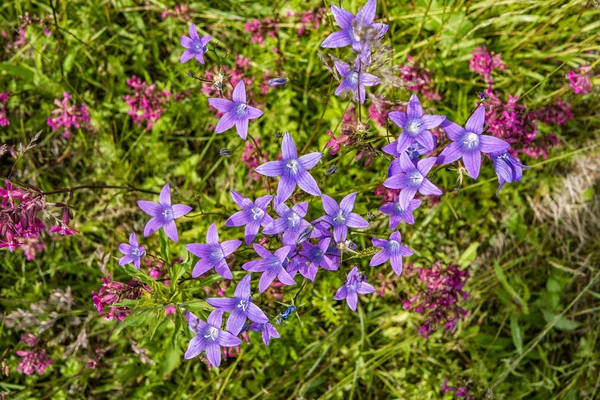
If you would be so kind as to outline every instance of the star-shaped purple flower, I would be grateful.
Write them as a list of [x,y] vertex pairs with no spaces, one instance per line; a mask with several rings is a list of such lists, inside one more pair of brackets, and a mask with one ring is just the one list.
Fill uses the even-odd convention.
[[369,226],[369,224],[364,218],[357,214],[352,212],[356,197],[356,192],[350,194],[343,198],[339,205],[334,199],[324,194],[321,196],[323,205],[326,215],[320,218],[321,220],[326,222],[333,227],[333,235],[336,242],[339,243],[345,241],[348,233],[348,228],[365,228]]
[[186,36],[181,36],[180,41],[181,45],[186,49],[181,56],[180,61],[181,64],[185,63],[193,57],[195,57],[198,62],[205,64],[203,56],[207,51],[207,47],[208,42],[212,39],[212,36],[204,36],[200,38],[197,32],[197,30],[194,24],[191,24],[189,29],[190,37]]
[[223,311],[215,310],[208,316],[207,323],[201,320],[189,311],[187,311],[186,316],[189,328],[197,335],[189,342],[184,358],[187,360],[198,356],[202,351],[206,351],[207,358],[214,367],[219,367],[221,359],[221,347],[233,347],[241,345],[242,341],[231,333],[221,329],[222,323]]
[[232,96],[232,101],[221,98],[209,98],[208,101],[211,106],[224,113],[217,125],[215,132],[218,134],[228,130],[235,125],[237,133],[242,139],[246,140],[248,131],[248,121],[261,117],[264,113],[260,110],[247,104],[245,84],[243,80],[240,80],[234,89]]
[[272,218],[266,213],[266,208],[272,199],[271,195],[264,196],[260,197],[254,202],[247,198],[245,198],[235,191],[230,191],[234,202],[242,209],[229,217],[225,224],[228,227],[245,226],[245,237],[246,245],[250,245],[255,238],[259,230],[260,226],[266,227],[273,222]]
[[400,153],[406,150],[412,144],[416,142],[420,144],[431,152],[435,147],[435,141],[433,135],[429,130],[439,126],[447,117],[440,115],[423,115],[423,109],[417,95],[413,94],[410,99],[407,108],[407,113],[399,111],[390,112],[388,116],[396,125],[403,129],[399,137],[397,145],[397,152]]
[[407,224],[414,225],[414,220],[413,211],[417,209],[421,205],[422,201],[420,200],[411,200],[407,208],[403,208],[398,199],[396,201],[388,203],[379,208],[379,211],[386,215],[390,215],[389,222],[389,228],[392,230],[396,229],[399,224],[404,220]]
[[209,228],[206,235],[206,244],[196,243],[185,245],[186,249],[201,259],[196,264],[192,272],[192,278],[195,278],[205,273],[214,267],[217,273],[227,279],[234,279],[227,263],[226,257],[232,254],[243,243],[239,240],[231,240],[220,243],[216,225],[214,222]]
[[333,298],[335,300],[343,300],[345,299],[349,307],[352,311],[356,311],[358,300],[357,294],[367,294],[375,292],[375,288],[373,286],[366,282],[366,278],[359,272],[355,265],[347,277],[346,283],[339,288]]
[[178,240],[178,233],[174,220],[183,216],[191,211],[192,207],[180,204],[171,205],[170,187],[167,183],[161,191],[159,197],[159,204],[148,201],[141,200],[137,202],[138,206],[146,213],[153,217],[147,223],[144,230],[144,236],[147,237],[162,227],[168,237],[176,243]]
[[280,203],[275,206],[275,210],[281,218],[276,219],[262,231],[264,234],[273,235],[283,233],[283,244],[286,246],[295,246],[300,233],[310,225],[307,221],[303,219],[306,216],[308,208],[308,202],[302,202],[294,205],[291,209],[284,203]]
[[359,100],[362,105],[364,103],[366,96],[365,86],[373,86],[381,83],[381,79],[369,73],[359,72],[361,70],[360,65],[360,60],[358,57],[354,67],[352,70],[349,65],[343,62],[336,60],[334,62],[335,67],[343,79],[334,94],[337,96],[345,92],[350,91],[354,94],[354,99]]
[[398,200],[402,209],[407,209],[411,200],[412,201],[418,191],[423,195],[441,195],[442,191],[434,185],[426,177],[437,160],[434,156],[420,160],[415,166],[406,153],[402,153],[399,159],[399,165],[400,173],[389,178],[382,184],[386,187],[393,189],[402,189],[399,195]]
[[321,192],[315,180],[308,171],[314,167],[319,161],[324,153],[314,152],[298,157],[296,146],[290,133],[286,132],[283,138],[282,145],[282,160],[268,162],[261,165],[254,170],[260,174],[271,177],[281,177],[278,185],[277,194],[277,202],[282,203],[290,197],[295,189],[296,185],[306,192],[315,196],[320,196]]
[[388,25],[381,23],[373,23],[376,15],[376,0],[370,0],[357,12],[356,16],[350,12],[331,4],[331,10],[335,20],[338,25],[342,30],[333,33],[326,38],[320,47],[329,48],[338,48],[352,45],[353,50],[357,52],[365,52],[364,47],[369,45],[370,40],[382,38],[388,30]]
[[506,151],[501,152],[497,152],[489,154],[494,166],[495,171],[498,177],[499,185],[497,192],[498,193],[505,183],[516,182],[520,181],[523,175],[522,170],[531,168],[520,162]]
[[501,152],[509,148],[509,144],[501,139],[491,136],[482,134],[483,132],[485,116],[485,106],[480,106],[467,121],[464,128],[450,121],[446,120],[440,125],[447,135],[452,141],[442,152],[438,158],[438,163],[444,164],[448,164],[462,158],[466,169],[468,173],[473,179],[477,179],[480,171],[481,161],[481,153],[488,153]]
[[250,291],[251,275],[247,274],[238,284],[235,290],[233,298],[219,297],[221,298],[208,298],[207,301],[210,305],[222,311],[231,313],[227,321],[226,330],[237,336],[240,334],[243,328],[247,318],[254,323],[266,323],[270,320],[258,306],[254,304]]
[[392,268],[397,275],[400,276],[403,270],[402,263],[402,257],[413,256],[413,252],[407,247],[401,244],[401,236],[399,232],[395,231],[390,236],[389,240],[374,238],[372,240],[373,246],[384,249],[374,255],[371,260],[369,266],[377,266],[382,264],[389,260],[391,261]]
[[320,241],[317,246],[306,241],[302,243],[303,252],[298,253],[310,263],[303,269],[302,267],[299,271],[303,276],[312,281],[315,279],[319,266],[330,271],[335,271],[339,268],[338,264],[333,262],[326,254],[331,241],[328,237]]
[[263,342],[268,346],[271,338],[281,338],[278,332],[276,329],[271,323],[267,322],[268,323],[254,323],[250,325],[249,329],[253,331],[262,333]]
[[124,256],[119,259],[119,265],[122,266],[132,263],[134,263],[136,269],[140,270],[140,260],[145,256],[146,252],[144,247],[139,246],[138,241],[136,234],[132,232],[129,238],[129,244],[119,244],[119,250]]
[[296,283],[283,266],[292,247],[287,246],[280,248],[273,254],[259,244],[253,244],[254,250],[255,250],[261,258],[261,259],[249,261],[242,266],[243,269],[252,272],[263,272],[259,282],[259,289],[260,293],[264,292],[270,285],[277,276],[279,281],[285,285],[293,285]]

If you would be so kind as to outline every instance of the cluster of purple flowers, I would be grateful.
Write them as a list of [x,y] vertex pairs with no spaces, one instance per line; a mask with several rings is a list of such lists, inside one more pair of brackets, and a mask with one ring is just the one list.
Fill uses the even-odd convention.
[[128,283],[124,283],[112,280],[103,276],[102,281],[103,283],[98,293],[92,291],[92,301],[98,312],[108,320],[111,320],[115,318],[119,321],[123,321],[129,314],[129,308],[124,306],[118,306],[114,305],[126,299],[131,300],[139,299],[144,293],[149,291],[150,289],[139,281],[134,279]]
[[467,387],[455,387],[448,385],[448,380],[446,377],[441,389],[441,395],[445,395],[448,393],[453,393],[456,398],[463,398],[466,400],[477,400],[479,399],[469,394]]
[[69,104],[72,97],[68,92],[63,92],[63,100],[55,99],[54,104],[58,107],[52,113],[53,117],[48,118],[47,123],[53,131],[62,131],[62,136],[66,138],[70,138],[72,134],[72,130],[82,128],[87,130],[91,130],[90,119],[89,113],[84,103],[78,108],[75,103],[73,105]]
[[499,54],[490,53],[486,46],[484,45],[474,49],[470,63],[470,70],[484,77],[484,81],[487,83],[493,83],[494,80],[491,72],[495,70],[504,71],[505,66]]
[[[52,17],[50,14],[44,17],[31,17],[27,11],[25,14],[19,16],[20,24],[17,30],[18,34],[16,39],[12,42],[6,43],[6,49],[15,51],[27,44],[26,30],[28,26],[33,25],[36,20],[43,29],[44,35],[50,36],[51,32],[48,27],[50,21]],[[9,35],[7,31],[3,29],[1,32],[2,36],[9,41]]]
[[10,93],[11,92],[8,91],[0,93],[0,126],[9,126],[10,122],[7,117],[7,106],[9,98]]
[[52,364],[54,360],[48,356],[44,348],[38,345],[38,338],[29,332],[27,335],[21,337],[21,341],[30,348],[26,350],[17,350],[16,353],[21,359],[17,368],[20,371],[26,375],[31,375],[36,371],[38,375],[44,372],[45,368]]
[[571,70],[566,76],[569,81],[569,85],[575,94],[585,94],[589,93],[592,89],[592,85],[590,79],[591,72],[592,68],[588,65],[585,65],[575,70]]
[[157,92],[156,84],[149,85],[134,75],[127,82],[134,94],[124,96],[125,102],[129,105],[130,109],[128,112],[132,117],[135,124],[140,127],[145,123],[147,130],[151,130],[154,124],[166,109],[164,104],[170,99],[170,92],[166,90],[161,92]]
[[161,19],[164,20],[168,18],[173,18],[178,19],[183,22],[189,22],[192,18],[191,14],[197,11],[194,9],[190,8],[188,4],[182,3],[183,4],[175,5],[173,9],[165,8],[161,15]]
[[[245,28],[246,32],[250,33],[252,37],[252,43],[257,43],[262,47],[267,37],[276,38],[280,28],[280,23],[279,18],[268,17],[261,19],[255,19],[245,23]],[[316,30],[322,25],[326,18],[326,8],[317,8],[301,13],[296,13],[288,10],[286,17],[290,19],[296,19],[300,26],[296,32],[298,36],[302,36],[312,29]],[[277,48],[272,49],[277,52]],[[293,23],[295,21],[288,21]]]

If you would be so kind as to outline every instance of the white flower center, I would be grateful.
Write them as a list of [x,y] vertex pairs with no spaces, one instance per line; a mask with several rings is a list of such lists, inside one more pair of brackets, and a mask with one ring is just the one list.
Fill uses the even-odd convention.
[[295,175],[296,174],[300,171],[300,166],[299,162],[295,159],[291,159],[293,160],[288,160],[286,163],[286,167],[290,169],[291,173]]
[[162,214],[163,217],[166,222],[170,221],[174,219],[174,216],[173,211],[171,207],[167,207],[163,209]]
[[463,135],[462,142],[464,146],[468,149],[474,149],[479,147],[480,139],[478,135],[474,133],[470,132],[468,132]]
[[253,220],[258,220],[262,219],[265,213],[263,210],[257,207],[253,207],[251,210]]
[[422,174],[416,170],[409,175],[409,178],[413,186],[419,186],[422,182],[424,178]]
[[343,214],[343,210],[339,210],[333,220],[336,224],[341,225],[345,224],[346,220],[346,218]]
[[301,220],[300,216],[297,213],[293,212],[288,216],[288,224],[292,227],[297,227],[299,224]]
[[402,207],[400,203],[398,202],[397,201],[394,205],[394,209],[398,212],[401,213],[405,211]]
[[418,119],[409,122],[407,126],[407,132],[412,136],[414,136],[421,132],[421,121]]
[[217,328],[210,326],[203,337],[208,338],[213,341],[214,341],[217,339],[219,331]]
[[389,250],[391,250],[393,252],[398,251],[400,247],[400,243],[395,240],[391,240],[388,242]]
[[133,247],[131,253],[132,256],[136,257],[140,257],[144,255],[145,254],[145,250],[144,252],[140,251],[140,248],[138,247]]
[[206,51],[206,47],[201,44],[200,42],[196,42],[196,45],[195,43],[194,47],[197,52],[204,52]]
[[211,249],[210,258],[214,263],[218,262],[222,260],[224,256],[221,248],[216,246]]
[[347,76],[348,81],[354,86],[355,86],[358,84],[359,78],[359,74],[356,72],[350,72]]
[[243,103],[236,103],[233,108],[233,113],[238,116],[245,116],[247,113],[247,104]]
[[249,300],[240,300],[238,304],[237,303],[237,307],[242,309],[242,311],[246,312],[249,305]]

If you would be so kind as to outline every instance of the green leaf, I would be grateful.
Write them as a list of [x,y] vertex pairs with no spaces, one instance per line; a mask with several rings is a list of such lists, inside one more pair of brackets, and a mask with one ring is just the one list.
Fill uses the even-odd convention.
[[164,357],[160,365],[160,371],[163,377],[169,374],[176,368],[179,363],[181,358],[180,355],[181,352],[178,345],[170,343],[168,346],[164,354]]
[[71,71],[71,70],[73,66],[77,52],[76,50],[68,53],[63,62],[63,69],[66,75],[67,74]]
[[509,283],[502,267],[496,261],[494,265],[494,270],[497,277],[499,281],[512,298],[513,302],[517,303],[518,306],[521,307],[524,314],[528,314],[529,312],[528,307],[526,303],[513,287]]
[[523,345],[522,334],[521,329],[518,322],[518,316],[516,313],[512,313],[510,317],[510,325],[512,336],[513,342],[518,353],[522,355],[523,349]]
[[475,259],[477,255],[477,250],[480,244],[479,242],[473,242],[463,253],[460,257],[458,261],[458,262],[461,267],[464,267],[471,264]]
[[170,263],[170,255],[169,248],[168,239],[166,235],[162,229],[161,228],[159,237],[160,239],[160,249],[161,257],[168,263]]
[[[574,330],[580,326],[581,324],[575,321],[569,320],[561,316],[554,325],[557,330],[564,331],[568,332]],[[547,323],[551,323],[558,314],[548,311],[542,309],[542,312],[544,319]]]

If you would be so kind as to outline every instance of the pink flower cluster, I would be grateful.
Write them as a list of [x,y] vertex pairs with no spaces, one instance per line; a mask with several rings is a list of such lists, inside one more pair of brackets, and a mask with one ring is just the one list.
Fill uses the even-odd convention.
[[468,389],[465,387],[457,387],[449,386],[448,383],[448,379],[446,378],[443,385],[442,386],[441,391],[442,395],[447,395],[445,394],[449,392],[452,393],[458,398],[463,398],[466,400],[476,400],[476,398],[472,396],[468,393]]
[[[14,42],[6,44],[6,49],[12,49],[16,50],[23,46],[27,43],[26,28],[34,23],[33,19],[30,17],[29,13],[25,13],[25,15],[20,15],[19,18],[21,22],[17,29],[18,33],[18,37]],[[48,16],[43,18],[39,18],[33,17],[38,21],[40,26],[43,28],[43,32],[48,36],[52,34],[46,25],[51,16]],[[6,39],[8,39],[8,33],[4,30],[2,30],[2,36]]]
[[287,17],[299,17],[300,22],[300,26],[297,30],[297,35],[302,36],[306,34],[309,30],[315,30],[319,29],[321,25],[326,21],[327,8],[318,8],[316,9],[310,10],[303,13],[295,13],[290,11],[287,13]]
[[9,98],[10,93],[11,92],[7,91],[6,92],[0,93],[0,126],[9,126],[10,122],[7,118],[7,106]]
[[252,140],[247,140],[242,156],[242,160],[247,167],[253,180],[258,181],[260,180],[261,175],[254,170],[260,165],[266,163],[269,159],[269,151],[262,152],[260,146],[260,137],[255,138],[256,143]]
[[158,92],[155,84],[149,85],[134,75],[127,82],[133,92],[133,95],[125,95],[124,99],[131,109],[128,112],[137,126],[141,127],[144,122],[146,123],[146,129],[151,130],[154,124],[161,116],[166,109],[165,104],[170,98],[170,92],[166,90]]
[[191,13],[197,12],[186,4],[182,4],[174,6],[173,10],[166,8],[161,14],[161,19],[164,20],[168,18],[174,18],[178,19],[183,22],[189,22],[192,18]]
[[279,29],[279,25],[275,19],[270,17],[259,20],[252,20],[245,24],[245,31],[251,33],[252,37],[252,43],[259,43],[260,46],[264,45],[264,41],[267,35],[268,36],[275,38]]
[[[110,280],[104,276],[102,279],[103,284],[98,293],[92,291],[92,298],[93,302],[96,307],[99,314],[104,316],[107,320],[111,320],[115,318],[119,321],[123,321],[129,314],[129,308],[122,306],[115,306],[114,304],[118,303],[125,299],[134,300],[139,299],[146,292],[150,291],[150,288],[146,286],[141,282],[135,279],[126,284],[121,282]],[[106,313],[105,308],[109,308]]]
[[470,61],[470,70],[484,77],[484,81],[491,84],[494,80],[492,75],[492,71],[497,70],[501,71],[506,68],[501,58],[500,54],[490,53],[485,45],[483,45],[474,49]]
[[68,93],[64,91],[62,101],[58,99],[55,99],[54,103],[58,108],[52,111],[53,117],[48,118],[47,122],[53,131],[58,131],[62,130],[62,136],[66,138],[70,138],[72,133],[72,129],[76,129],[83,128],[88,130],[92,129],[90,122],[90,116],[84,103],[81,107],[77,107],[76,104],[70,105],[69,100],[73,97]]
[[[470,297],[463,289],[470,276],[467,270],[460,270],[459,266],[455,265],[444,267],[440,262],[436,262],[431,269],[417,269],[420,281],[425,284],[417,294],[404,302],[404,308],[413,312],[426,314],[427,319],[418,330],[421,335],[426,338],[441,326],[449,330],[453,330],[458,321],[466,317],[468,311],[458,305]],[[413,271],[412,264],[407,270]]]
[[[207,70],[205,76],[205,80],[208,82],[203,83],[202,92],[208,97],[218,97],[223,89],[227,78],[233,87],[234,87],[243,79],[247,87],[251,87],[254,81],[253,79],[246,77],[251,74],[246,73],[250,68],[251,59],[243,56],[237,56],[232,69],[224,65],[221,69]],[[252,98],[252,93],[249,89],[247,93],[249,98]]]
[[49,366],[54,360],[48,357],[45,350],[41,347],[35,348],[38,343],[38,338],[29,332],[27,335],[21,337],[21,341],[27,345],[32,350],[19,350],[15,353],[20,357],[22,357],[17,369],[27,375],[31,375],[35,372],[42,374],[47,366]]
[[427,100],[436,101],[441,100],[441,96],[435,89],[434,83],[431,78],[433,71],[425,68],[413,60],[413,58],[409,55],[407,64],[399,66],[400,77],[405,84],[406,89],[423,95]]
[[510,143],[513,150],[518,153],[523,153],[536,158],[548,156],[549,148],[560,144],[558,137],[554,134],[539,135],[538,126],[539,122],[550,125],[562,126],[569,120],[573,118],[571,107],[560,99],[557,102],[537,110],[531,111],[526,106],[517,102],[518,96],[509,96],[506,103],[502,102],[490,86],[486,93],[489,97],[486,106],[486,121],[489,125],[489,131],[495,136],[505,140]]
[[590,79],[591,67],[588,65],[586,65],[581,67],[576,70],[571,70],[566,76],[569,80],[569,85],[575,94],[585,94],[589,93],[592,89],[592,85]]

